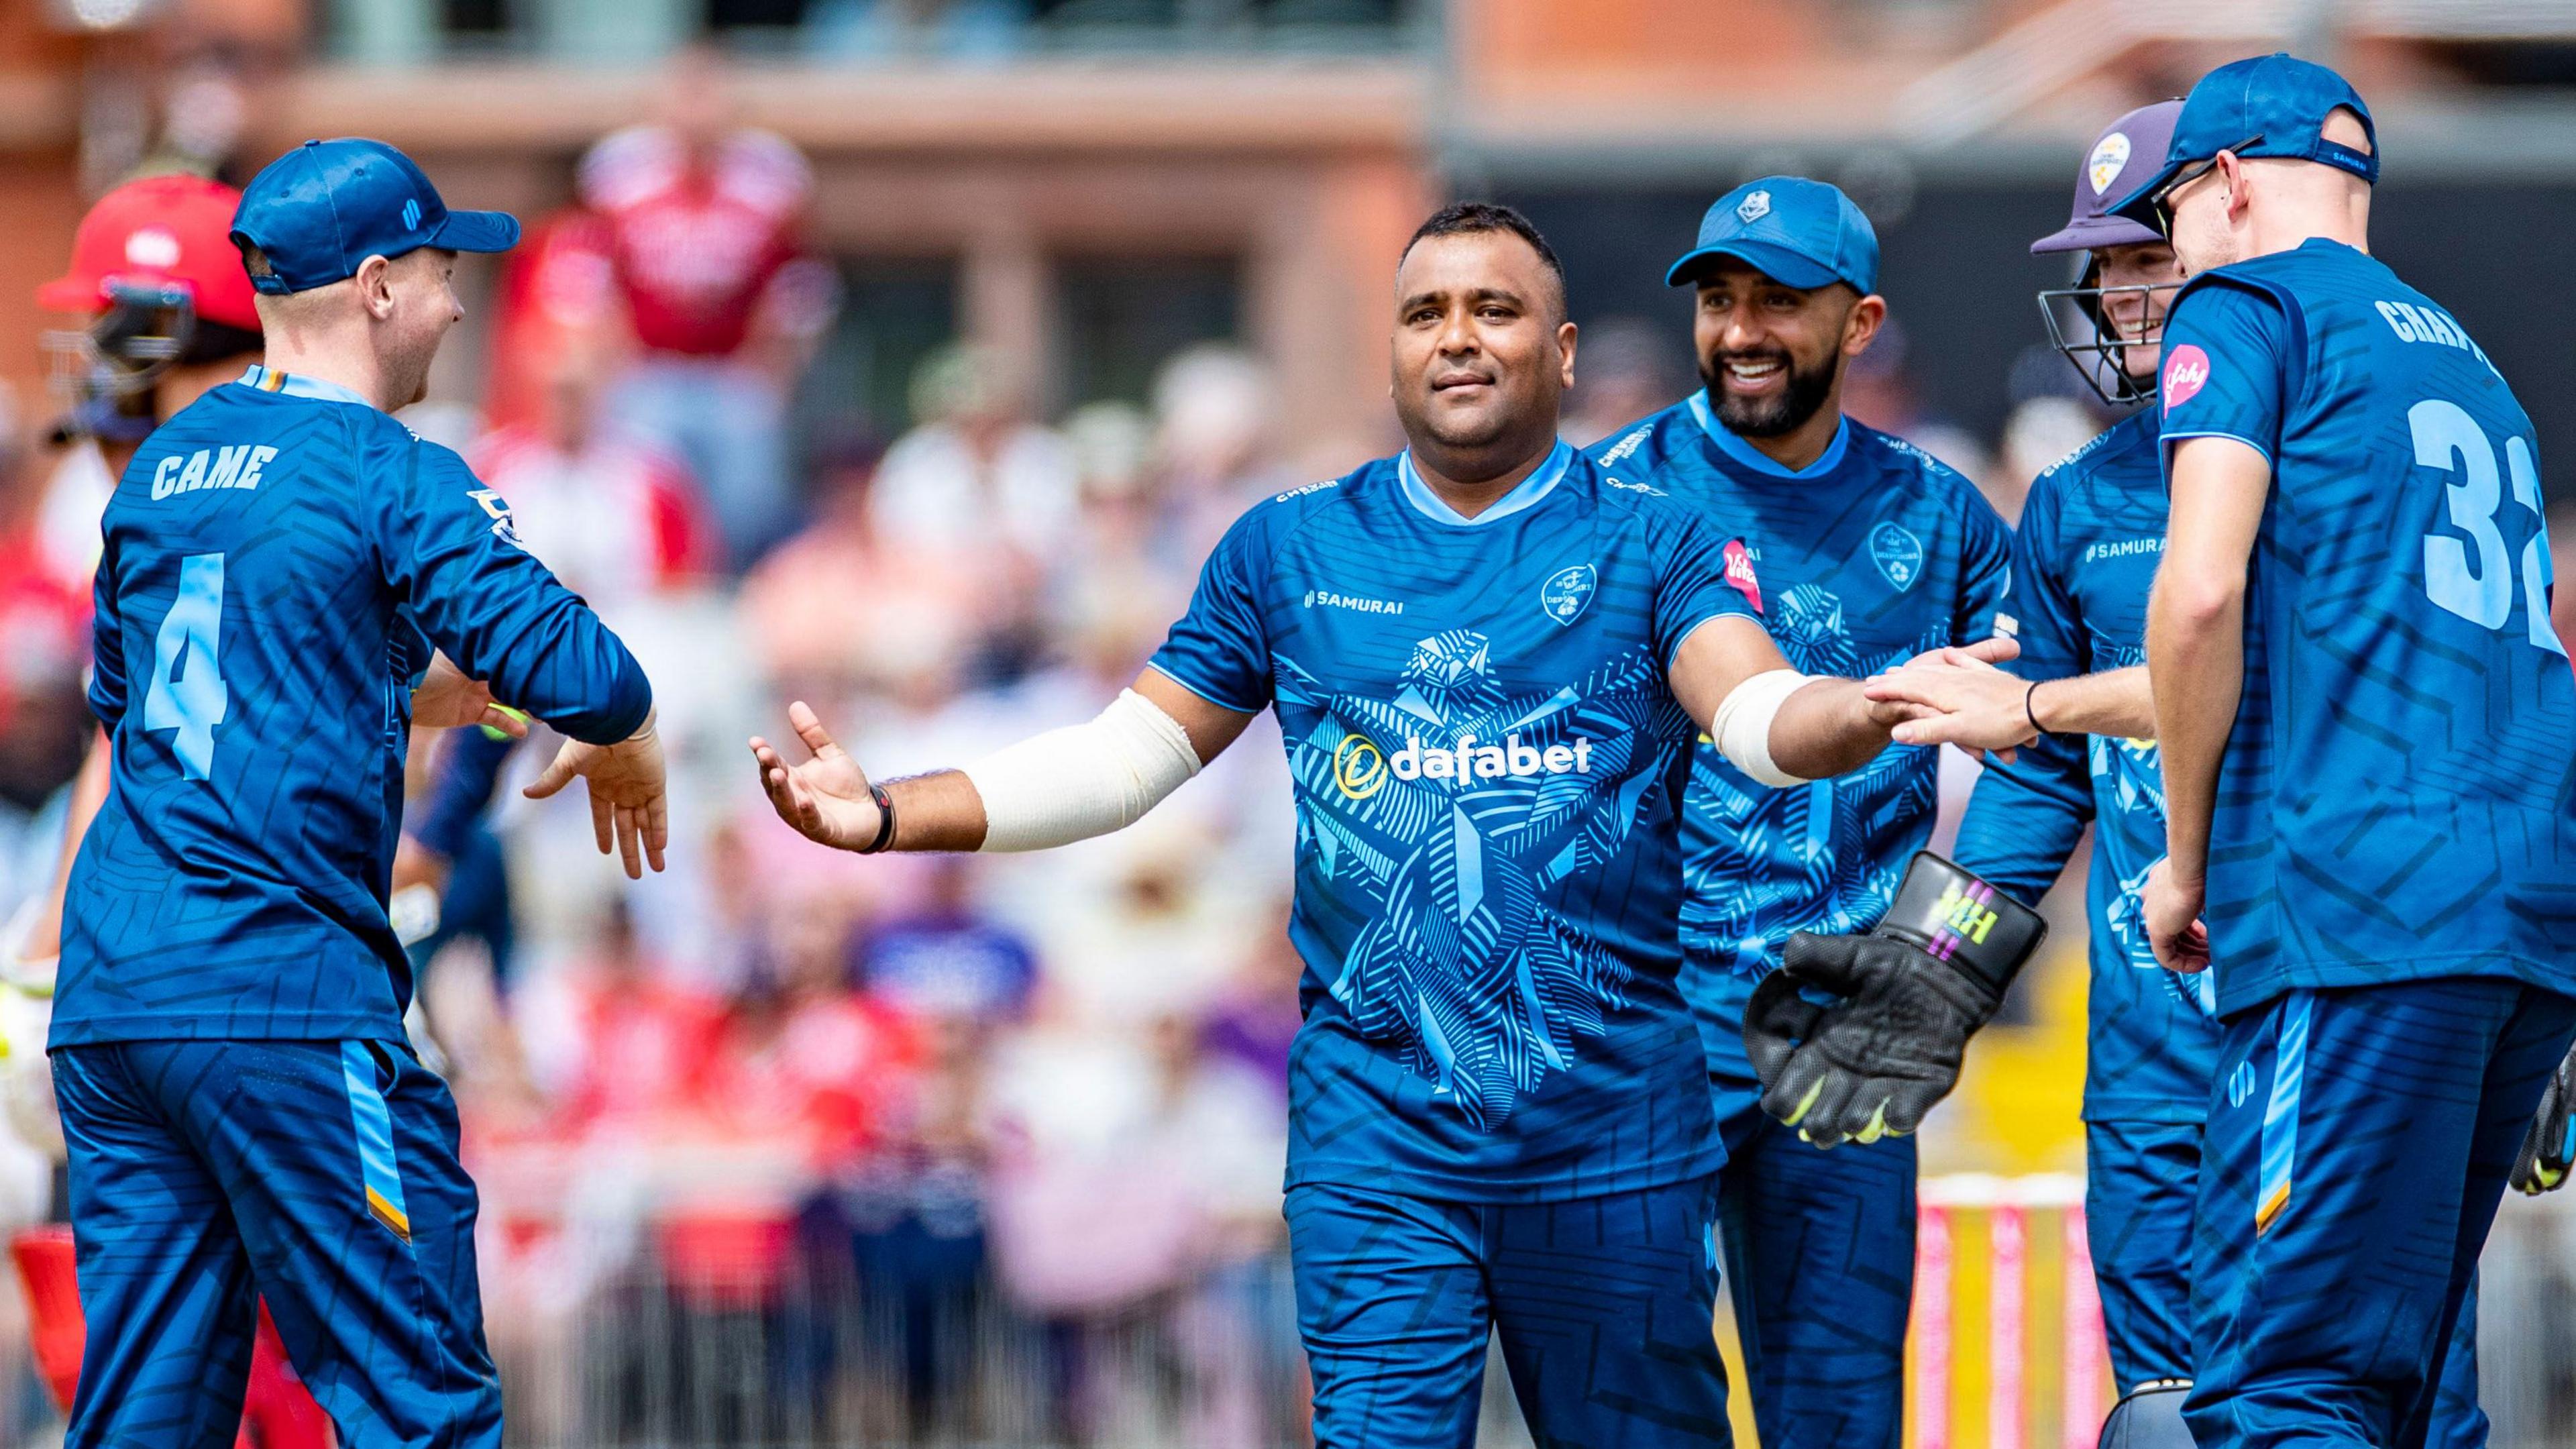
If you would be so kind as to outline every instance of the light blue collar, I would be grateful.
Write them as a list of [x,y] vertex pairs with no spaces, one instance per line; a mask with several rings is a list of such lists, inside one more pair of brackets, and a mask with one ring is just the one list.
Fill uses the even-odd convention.
[[290,374],[253,364],[237,382],[258,391],[308,399],[347,403],[373,409],[374,405],[353,390],[337,383],[307,375]]
[[1812,479],[1832,471],[1842,462],[1846,452],[1850,431],[1849,418],[1840,419],[1831,443],[1815,461],[1803,468],[1790,468],[1762,453],[1715,418],[1704,389],[1692,394],[1687,401],[1691,411],[1718,449],[1734,461],[1752,470],[1772,476],[1791,479]]
[[1455,527],[1480,527],[1538,504],[1561,482],[1573,460],[1574,449],[1560,440],[1544,463],[1499,500],[1472,518],[1464,517],[1429,489],[1411,463],[1409,449],[1398,458],[1397,468],[1403,493],[1417,510],[1437,523]]

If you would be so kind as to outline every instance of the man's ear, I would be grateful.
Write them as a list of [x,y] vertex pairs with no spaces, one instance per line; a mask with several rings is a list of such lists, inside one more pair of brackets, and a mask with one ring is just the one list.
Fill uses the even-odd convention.
[[388,319],[394,308],[391,280],[392,263],[383,255],[370,255],[361,264],[351,279],[362,305],[372,319],[380,321]]
[[2227,218],[2231,223],[2241,218],[2248,203],[2248,187],[2252,172],[2238,155],[2229,151],[2221,151],[2215,159],[2215,167],[2224,188],[2222,203]]
[[1880,294],[1872,293],[1861,297],[1853,304],[1846,316],[1841,349],[1846,357],[1857,357],[1870,346],[1883,325],[1886,314],[1886,302]]
[[1557,340],[1560,351],[1561,387],[1570,390],[1575,384],[1575,361],[1577,349],[1578,331],[1576,324],[1567,320],[1559,324],[1557,330]]

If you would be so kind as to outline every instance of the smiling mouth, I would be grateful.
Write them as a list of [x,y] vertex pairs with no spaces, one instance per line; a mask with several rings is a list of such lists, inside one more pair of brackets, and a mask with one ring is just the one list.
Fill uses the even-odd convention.
[[1764,389],[1787,376],[1788,366],[1785,359],[1776,357],[1758,358],[1731,358],[1722,363],[1719,371],[1730,387],[1737,390],[1752,391]]

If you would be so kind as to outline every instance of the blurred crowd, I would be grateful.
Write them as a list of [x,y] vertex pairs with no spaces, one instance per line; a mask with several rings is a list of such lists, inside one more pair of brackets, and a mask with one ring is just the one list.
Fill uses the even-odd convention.
[[[805,238],[814,177],[787,141],[734,123],[712,63],[692,57],[667,78],[656,119],[604,136],[579,163],[572,206],[538,219],[496,280],[475,398],[423,404],[408,420],[463,452],[512,506],[522,538],[626,638],[651,671],[674,771],[670,873],[631,885],[593,850],[583,807],[517,797],[545,744],[515,749],[484,817],[443,849],[407,842],[396,879],[440,897],[437,928],[419,944],[420,1038],[453,1080],[485,1205],[481,1244],[491,1332],[528,1442],[671,1439],[628,1380],[687,1395],[717,1441],[782,1437],[783,1422],[836,1423],[862,1363],[881,1437],[993,1431],[957,1416],[1036,1413],[1031,1432],[1065,1442],[1135,1439],[1134,1401],[1172,1405],[1168,1440],[1216,1447],[1293,1440],[1304,1393],[1279,1261],[1287,1067],[1300,969],[1283,935],[1293,830],[1282,750],[1268,721],[1133,830],[1040,857],[850,857],[813,848],[776,821],[756,789],[743,738],[779,732],[787,700],[810,701],[873,775],[941,767],[1095,712],[1149,657],[1219,534],[1252,500],[1297,484],[1262,360],[1232,343],[1196,344],[1161,361],[1147,398],[1052,412],[1049,384],[970,344],[940,348],[913,372],[907,426],[883,430],[859,413],[800,425],[789,403],[843,302],[835,269]],[[55,867],[62,794],[91,732],[81,692],[97,512],[111,481],[94,448],[56,436],[47,399],[0,395],[0,915],[45,889]],[[1953,461],[2013,517],[2031,476],[2105,422],[2053,356],[2016,378],[2013,421],[1991,446],[1916,412],[1899,325],[1853,368],[1848,409]],[[1567,436],[1593,442],[1696,385],[1680,320],[1587,325]],[[414,813],[470,752],[506,749],[461,730],[414,740]],[[42,1162],[0,1165],[0,1218],[23,1223],[49,1211]],[[722,1363],[757,1357],[757,1391],[724,1402]]]

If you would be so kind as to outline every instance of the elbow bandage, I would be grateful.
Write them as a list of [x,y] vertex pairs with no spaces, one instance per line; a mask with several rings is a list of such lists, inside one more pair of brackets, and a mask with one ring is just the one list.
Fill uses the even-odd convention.
[[982,851],[1023,851],[1049,848],[1113,832],[1134,822],[1200,770],[1201,764],[1184,730],[1170,715],[1131,689],[1125,691],[1090,722],[1043,733],[995,752],[963,770],[982,800],[987,823]]
[[1755,674],[1732,689],[1719,706],[1709,732],[1723,756],[1739,770],[1762,785],[1779,788],[1810,782],[1806,778],[1787,773],[1775,765],[1770,748],[1771,726],[1786,699],[1815,679],[1788,667]]

